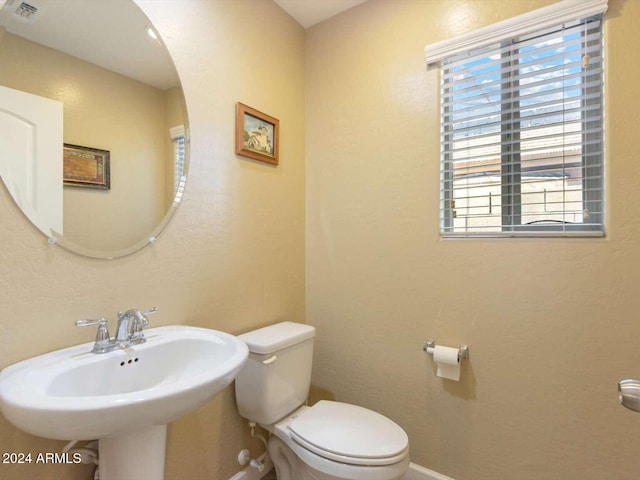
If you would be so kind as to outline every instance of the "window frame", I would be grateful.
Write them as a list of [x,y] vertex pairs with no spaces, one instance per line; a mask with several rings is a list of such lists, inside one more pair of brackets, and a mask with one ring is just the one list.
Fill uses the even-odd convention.
[[[480,29],[462,36],[429,45],[425,49],[425,55],[429,68],[440,67],[444,60],[472,50],[512,41],[516,38],[534,34],[562,24],[605,13],[607,9],[607,0],[564,0],[555,4]],[[601,202],[599,225],[569,224],[565,222],[560,224],[548,223],[538,225],[515,223],[511,219],[521,217],[520,207],[522,202],[512,200],[520,197],[520,181],[501,183],[501,197],[507,198],[510,202],[501,202],[502,214],[502,226],[509,226],[508,230],[498,231],[453,232],[454,215],[452,206],[453,168],[443,168],[440,183],[442,189],[440,230],[443,237],[530,236],[603,236],[605,228],[604,208],[605,192],[605,182],[601,179],[600,198],[596,201]],[[519,162],[501,160],[500,164],[501,174],[510,179],[520,180]],[[441,137],[443,143],[452,144],[445,118],[449,113],[441,102],[441,118],[443,122]],[[501,127],[501,157],[514,154],[505,146],[521,139],[505,138],[505,129]],[[441,152],[441,166],[453,162],[452,151],[446,151],[443,145]],[[583,200],[584,208],[595,212],[591,207],[593,201],[586,192]],[[583,150],[582,155],[583,169],[592,168],[589,157]],[[604,151],[598,162],[601,176],[604,177]],[[511,121],[519,124],[518,108],[513,108],[516,113]],[[503,89],[501,101],[509,101],[503,97],[511,88]],[[513,106],[519,107],[517,96],[513,101]],[[585,182],[589,180],[583,180],[583,191],[588,192]],[[513,79],[504,77],[504,82],[513,82]],[[604,118],[601,119],[602,129],[604,129]],[[508,49],[510,56],[513,57],[512,49]],[[584,124],[589,119],[580,119]],[[502,122],[510,120],[503,117]],[[443,87],[442,94],[447,94]],[[500,71],[504,72],[504,64]],[[509,207],[516,211],[508,211]],[[510,83],[509,87],[517,86]],[[601,141],[604,145],[604,135]]]
[[178,126],[170,128],[170,137],[174,151],[173,160],[174,166],[173,173],[174,195],[174,201],[180,201],[186,178],[185,172],[186,168],[187,130],[184,125],[178,125]]

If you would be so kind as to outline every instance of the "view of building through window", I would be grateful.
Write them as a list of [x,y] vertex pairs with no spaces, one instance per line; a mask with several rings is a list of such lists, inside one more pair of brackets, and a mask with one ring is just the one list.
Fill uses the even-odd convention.
[[[542,130],[543,138],[537,138],[534,131],[523,131],[521,135],[522,147],[521,160],[526,166],[520,170],[521,224],[529,224],[536,222],[561,222],[582,223],[584,219],[581,156],[581,149],[580,145],[569,147],[562,146],[562,141],[571,142],[571,136],[581,138],[580,122],[564,127],[548,127]],[[502,230],[502,184],[500,147],[486,147],[486,159],[467,159],[454,156],[454,228],[468,230],[475,228]],[[473,140],[456,141],[456,149],[462,148],[465,143],[477,153],[481,153],[482,146],[473,146]],[[544,136],[556,130],[556,145]]]
[[497,232],[542,224],[548,225],[587,224],[595,217],[599,222],[602,215],[602,69],[600,20],[588,23],[580,22],[459,56],[444,64],[442,78],[443,232]]

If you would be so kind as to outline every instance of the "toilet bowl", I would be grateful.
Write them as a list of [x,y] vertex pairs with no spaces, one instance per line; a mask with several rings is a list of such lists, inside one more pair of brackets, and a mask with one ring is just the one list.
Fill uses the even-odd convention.
[[409,466],[408,443],[406,435],[402,429],[394,423],[373,411],[352,405],[336,402],[322,401],[312,407],[303,406],[290,416],[268,429],[273,433],[269,441],[269,453],[274,463],[279,480],[331,480],[335,479],[364,480],[398,480],[403,476]]
[[361,407],[339,402],[323,400],[310,407],[304,405],[310,385],[314,330],[311,326],[289,322],[283,322],[239,336],[248,344],[250,352],[249,360],[236,379],[236,397],[240,414],[245,418],[260,425],[270,432],[268,450],[280,480],[400,480],[409,467],[409,448],[407,435],[397,424],[377,412]]

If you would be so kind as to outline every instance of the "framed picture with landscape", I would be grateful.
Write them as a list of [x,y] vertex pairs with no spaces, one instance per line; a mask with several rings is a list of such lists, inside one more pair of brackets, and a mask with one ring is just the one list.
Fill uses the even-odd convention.
[[72,186],[108,190],[110,189],[110,151],[69,144],[64,144],[63,167],[63,184],[66,186]]
[[236,108],[236,154],[278,166],[279,160],[278,154],[279,148],[279,120],[241,103],[237,103]]

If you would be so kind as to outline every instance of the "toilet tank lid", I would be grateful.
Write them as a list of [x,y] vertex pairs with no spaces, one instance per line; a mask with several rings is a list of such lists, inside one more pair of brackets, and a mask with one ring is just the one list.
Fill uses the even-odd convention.
[[242,334],[238,337],[246,343],[250,352],[260,354],[271,354],[288,347],[314,337],[315,335],[315,328],[309,325],[291,322],[282,322]]

